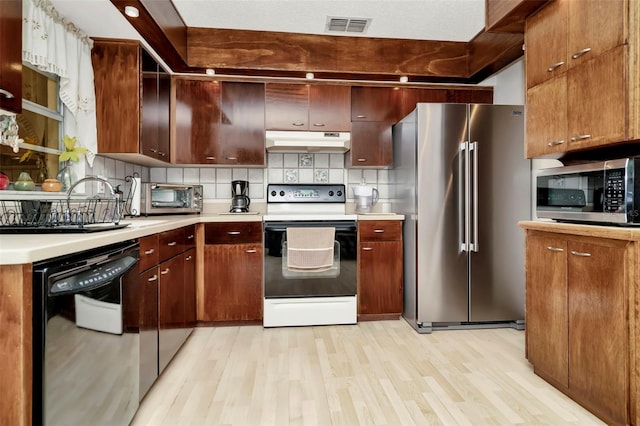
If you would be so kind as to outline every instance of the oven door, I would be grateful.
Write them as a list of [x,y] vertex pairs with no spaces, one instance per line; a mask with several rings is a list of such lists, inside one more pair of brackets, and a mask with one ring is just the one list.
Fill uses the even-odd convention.
[[[264,302],[263,323],[264,327],[340,324],[354,324],[357,319],[357,303],[356,299],[357,279],[357,227],[355,221],[266,221],[264,227],[265,232],[264,245]],[[287,229],[294,228],[335,227],[334,263],[328,270],[303,272],[289,270],[286,257],[287,249]]]

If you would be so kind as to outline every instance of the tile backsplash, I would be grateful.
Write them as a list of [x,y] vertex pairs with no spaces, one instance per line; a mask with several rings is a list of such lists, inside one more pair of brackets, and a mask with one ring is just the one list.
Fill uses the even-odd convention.
[[[204,200],[229,200],[231,196],[231,181],[236,180],[249,180],[249,197],[253,200],[265,201],[267,183],[329,183],[344,184],[348,187],[364,182],[377,188],[382,200],[389,198],[389,169],[348,169],[344,167],[345,161],[344,154],[268,153],[267,160],[267,168],[183,167],[148,167],[136,165],[105,157],[96,156],[93,169],[88,169],[87,174],[103,176],[116,185],[120,184],[128,190],[124,177],[138,172],[144,182],[157,182],[183,184],[203,184]],[[347,190],[349,200],[353,199],[352,190]]]

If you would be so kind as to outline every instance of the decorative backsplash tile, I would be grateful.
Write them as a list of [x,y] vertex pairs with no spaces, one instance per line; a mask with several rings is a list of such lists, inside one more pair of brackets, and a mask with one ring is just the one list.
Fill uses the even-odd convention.
[[285,169],[284,172],[284,183],[298,183],[298,169]]
[[314,179],[314,183],[329,183],[329,170],[327,169],[317,169],[315,170]]
[[299,164],[300,168],[312,168],[313,166],[313,154],[299,154]]

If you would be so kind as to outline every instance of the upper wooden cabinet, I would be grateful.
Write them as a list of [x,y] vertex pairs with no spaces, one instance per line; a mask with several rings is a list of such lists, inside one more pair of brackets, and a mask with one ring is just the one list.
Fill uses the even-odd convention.
[[341,85],[321,85],[266,83],[266,129],[271,130],[296,130],[349,132],[351,127],[350,122],[351,112],[350,108],[351,96],[351,86]]
[[578,2],[569,0],[558,0],[551,3],[528,20],[525,34],[527,81],[527,87],[531,87],[562,73],[568,69],[599,55],[625,42],[624,31],[624,0],[587,0]]
[[401,104],[402,94],[402,90],[397,87],[371,87],[355,86],[351,88],[351,121],[378,122],[395,122],[401,118],[399,108]]
[[264,83],[225,82],[197,79],[174,78],[175,110],[173,114],[175,123],[174,150],[175,162],[179,164],[220,164],[254,166],[261,166],[265,165],[264,118]]
[[96,39],[92,50],[96,103],[98,149],[101,154],[105,154],[134,162],[152,165],[158,165],[170,161],[169,151],[170,81],[168,76],[162,69],[141,47],[137,41]]
[[175,94],[175,110],[173,115],[175,122],[174,159],[177,164],[215,164],[220,157],[220,151],[218,143],[220,116],[220,83],[212,80],[200,80],[176,78],[173,82]]
[[557,0],[527,20],[526,35],[527,117],[525,155],[529,158],[540,156],[560,157],[566,152],[606,146],[640,138],[640,87],[638,83],[640,63],[634,59],[640,46],[640,36],[636,28],[640,25],[640,5],[637,1],[619,0],[592,0],[581,2]]
[[22,109],[22,37],[22,0],[4,0],[0,2],[0,110],[16,113],[21,113]]

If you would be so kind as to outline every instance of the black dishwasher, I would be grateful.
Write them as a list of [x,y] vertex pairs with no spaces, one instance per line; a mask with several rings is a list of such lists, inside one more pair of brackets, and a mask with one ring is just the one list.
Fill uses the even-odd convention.
[[33,264],[33,425],[128,425],[138,408],[139,394],[139,318],[137,306],[139,246],[137,241],[132,240]]

